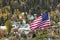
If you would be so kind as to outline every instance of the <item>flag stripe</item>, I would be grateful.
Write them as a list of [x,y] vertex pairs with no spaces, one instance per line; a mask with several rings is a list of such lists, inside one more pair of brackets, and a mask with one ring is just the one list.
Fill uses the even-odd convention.
[[34,22],[39,21],[42,19],[42,16],[39,16],[38,18],[34,20]]
[[30,28],[34,30],[38,27],[37,26],[34,27]]
[[50,25],[50,20],[47,20],[45,21],[41,23],[40,22],[40,27],[45,27]]
[[45,21],[40,23],[40,25],[43,25],[47,23],[50,23],[50,21],[48,20]]

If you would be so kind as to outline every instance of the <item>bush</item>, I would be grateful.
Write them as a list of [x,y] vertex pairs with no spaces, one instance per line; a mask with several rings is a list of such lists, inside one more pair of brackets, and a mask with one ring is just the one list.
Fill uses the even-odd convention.
[[10,21],[6,21],[5,25],[7,29],[8,33],[10,33],[11,32],[12,24]]

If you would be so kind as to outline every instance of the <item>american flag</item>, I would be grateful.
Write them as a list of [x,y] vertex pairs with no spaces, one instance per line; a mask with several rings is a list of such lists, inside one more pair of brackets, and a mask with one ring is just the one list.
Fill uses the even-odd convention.
[[50,25],[50,19],[48,13],[46,13],[40,16],[31,23],[30,26],[31,30],[36,30],[36,28],[44,28]]

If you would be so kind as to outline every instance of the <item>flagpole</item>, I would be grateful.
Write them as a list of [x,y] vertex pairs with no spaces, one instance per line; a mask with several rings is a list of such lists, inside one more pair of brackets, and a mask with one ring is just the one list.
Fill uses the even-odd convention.
[[50,12],[48,12],[48,15],[50,21]]

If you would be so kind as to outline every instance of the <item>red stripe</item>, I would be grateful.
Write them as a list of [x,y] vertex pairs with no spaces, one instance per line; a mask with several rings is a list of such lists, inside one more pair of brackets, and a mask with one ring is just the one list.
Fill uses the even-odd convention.
[[34,23],[35,24],[42,21],[42,17],[41,16],[32,22]]
[[40,25],[50,24],[50,21],[47,21],[43,23],[40,23]]
[[39,26],[35,26],[35,27],[30,28],[33,29],[34,29],[38,27]]
[[50,25],[50,21],[48,20],[46,21],[41,24],[40,23],[40,27],[46,27]]

